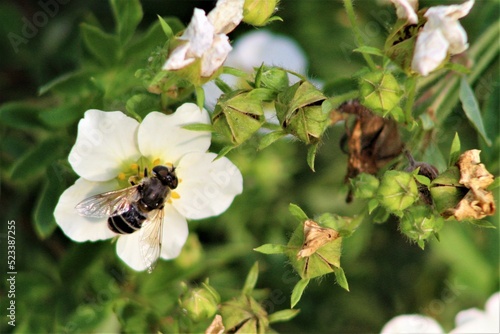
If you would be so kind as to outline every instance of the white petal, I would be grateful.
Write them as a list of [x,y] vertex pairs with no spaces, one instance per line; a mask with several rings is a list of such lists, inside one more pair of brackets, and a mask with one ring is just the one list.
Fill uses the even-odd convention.
[[497,292],[490,297],[486,303],[485,308],[486,311],[490,316],[499,318],[500,316],[500,292]]
[[162,245],[161,258],[168,259],[176,258],[180,253],[188,237],[188,226],[185,218],[171,205],[166,205],[164,210],[165,210],[162,239]]
[[199,123],[210,124],[210,117],[205,109],[200,110],[196,104],[190,103],[185,103],[177,109],[175,113],[170,115],[166,115],[158,112],[152,112],[148,114],[140,125],[138,132],[138,140],[140,151],[143,155],[151,160],[160,159],[161,163],[168,162],[176,164],[182,155],[189,152],[204,152],[210,147],[211,136],[210,132],[202,131],[194,131],[181,128],[183,126],[188,124]]
[[107,239],[116,236],[107,226],[107,217],[103,218],[91,218],[80,216],[74,207],[83,200],[93,195],[117,189],[118,185],[116,181],[100,182],[93,182],[80,178],[73,185],[63,192],[54,211],[54,216],[57,223],[66,235],[73,240],[78,242],[89,241],[93,241]]
[[440,30],[426,29],[425,25],[417,38],[414,54],[412,61],[412,69],[424,76],[426,76],[440,65],[446,58],[449,43],[443,35]]
[[121,112],[105,112],[95,109],[86,111],[84,118],[78,123],[78,133],[76,142],[71,151],[69,157],[69,162],[77,174],[86,179],[92,181],[107,181],[117,176],[123,164],[135,162],[140,156],[136,141],[136,132],[138,125],[137,121],[127,116]]
[[208,18],[210,22],[214,25],[216,34],[222,33],[226,34],[230,32],[240,23],[243,18],[243,10],[244,0],[219,0],[217,3],[215,8],[208,14]]
[[470,11],[474,4],[475,0],[470,0],[458,5],[438,6],[432,7],[428,9],[424,16],[430,19],[435,18],[439,18],[441,19],[445,17],[455,20],[465,17]]
[[[165,207],[162,236],[162,247],[160,257],[164,259],[171,259],[177,257],[181,251],[187,239],[188,231],[187,223],[184,217],[179,214],[170,204]],[[147,267],[140,250],[141,248],[141,235],[140,230],[131,234],[121,235],[118,240],[116,249],[118,255],[128,266],[137,271],[144,271]]]
[[448,50],[449,54],[458,54],[464,51],[468,48],[467,39],[467,33],[458,21],[454,21],[446,24],[445,28],[441,29],[441,31],[447,40],[450,44]]
[[416,0],[391,0],[394,5],[395,5],[396,9],[397,17],[400,19],[407,20],[408,23],[413,24],[417,24],[418,22],[418,17],[416,11],[418,8],[418,1]]
[[191,21],[183,34],[180,39],[184,40],[188,40],[190,42],[190,46],[187,52],[187,57],[197,57],[199,58],[209,49],[213,42],[213,37],[215,33],[215,30],[212,24],[205,15],[205,13],[202,9],[195,8]]
[[212,75],[218,68],[222,66],[232,48],[226,35],[221,34],[214,37],[212,46],[207,50],[202,59],[201,72],[201,77],[208,77]]
[[381,334],[413,333],[423,334],[428,333],[438,334],[439,333],[444,333],[444,332],[440,325],[433,319],[422,315],[413,314],[411,315],[404,315],[398,316],[390,320],[381,330]]
[[186,56],[190,46],[190,42],[187,42],[174,49],[165,63],[161,69],[168,70],[177,70],[185,67],[195,61],[195,58],[190,58]]
[[237,40],[234,46],[234,50],[229,55],[225,65],[235,67],[250,72],[254,67],[258,67],[263,63],[269,66],[278,66],[306,75],[307,60],[304,52],[295,41],[287,37],[273,34],[265,30],[249,32]]
[[140,249],[140,240],[141,236],[140,231],[138,231],[131,234],[121,235],[118,239],[116,247],[117,254],[120,258],[123,261],[130,267],[134,270],[139,271],[143,271],[147,268],[146,263],[143,258]]
[[200,219],[212,216],[218,215],[226,210],[232,202],[235,196],[242,192],[243,184],[242,175],[236,166],[224,157],[214,161],[216,154],[212,153],[191,153],[185,155],[180,161],[177,170],[178,177],[182,180],[175,191],[180,195],[180,199],[173,199],[173,206],[183,215],[189,219]]

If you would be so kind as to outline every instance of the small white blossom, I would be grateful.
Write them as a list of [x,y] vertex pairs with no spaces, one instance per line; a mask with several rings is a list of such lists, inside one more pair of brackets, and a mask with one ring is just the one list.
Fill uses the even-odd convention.
[[448,53],[452,55],[460,53],[464,51],[468,48],[467,35],[465,31],[458,20],[468,14],[474,4],[474,0],[470,0],[460,5],[438,6],[429,8],[425,14],[427,21],[418,35],[411,67],[415,71],[425,76],[440,66],[445,59]]
[[428,333],[437,334],[445,333],[444,332],[440,325],[433,319],[429,317],[421,315],[415,314],[408,315],[401,315],[394,318],[389,321],[381,330],[381,334],[392,334],[405,333],[426,334]]
[[172,116],[154,112],[149,113],[140,124],[135,120],[120,112],[106,112],[98,110],[88,110],[83,119],[79,122],[77,140],[69,155],[69,162],[80,178],[62,194],[55,209],[54,215],[57,223],[68,237],[78,242],[101,240],[118,237],[116,249],[119,257],[134,270],[142,271],[147,268],[140,251],[140,233],[136,232],[129,234],[116,234],[107,227],[107,217],[99,218],[80,216],[74,207],[83,200],[94,195],[131,186],[127,180],[146,167],[150,170],[156,165],[173,165],[179,181],[178,186],[171,193],[163,208],[164,216],[160,258],[171,259],[178,256],[187,238],[188,230],[186,219],[199,219],[217,215],[225,211],[231,204],[235,196],[242,192],[242,177],[240,171],[226,157],[215,160],[216,154],[207,152],[211,141],[210,132],[185,130],[182,126],[193,123],[211,123],[206,109],[200,110],[195,104],[187,103],[179,107]]
[[234,29],[241,21],[243,17],[243,8],[244,0],[219,0],[215,8],[206,16],[203,10],[195,8],[192,19],[184,32],[179,38],[183,43],[173,50],[162,68],[165,70],[179,70],[191,64],[197,59],[201,59],[201,71],[200,75],[203,77],[210,77],[224,62],[232,48],[226,35]]
[[467,309],[458,313],[455,319],[456,328],[451,331],[450,334],[466,333],[500,333],[500,293],[498,292],[490,297],[486,303],[484,312],[476,308]]
[[407,20],[408,23],[413,24],[418,24],[418,17],[416,12],[418,8],[418,0],[390,0],[395,5],[397,17],[400,19]]

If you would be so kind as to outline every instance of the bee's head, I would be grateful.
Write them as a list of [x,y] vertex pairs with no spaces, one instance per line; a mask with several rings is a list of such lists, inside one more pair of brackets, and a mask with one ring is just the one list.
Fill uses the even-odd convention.
[[155,177],[159,179],[162,184],[169,187],[170,189],[174,189],[178,186],[178,181],[177,177],[175,173],[175,167],[168,167],[161,165],[157,165],[159,166],[155,166],[152,170],[152,173]]

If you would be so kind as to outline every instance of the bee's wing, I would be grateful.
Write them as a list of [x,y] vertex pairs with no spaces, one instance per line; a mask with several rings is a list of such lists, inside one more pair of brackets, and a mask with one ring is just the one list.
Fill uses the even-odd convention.
[[75,208],[79,214],[83,216],[99,218],[111,216],[113,214],[120,214],[129,210],[131,202],[134,202],[138,200],[140,196],[138,189],[138,184],[127,188],[98,194],[85,199],[77,204]]
[[142,224],[140,232],[141,233],[140,240],[140,246],[141,254],[149,273],[151,273],[155,267],[157,261],[160,256],[162,243],[162,236],[164,213],[164,209],[158,209],[150,212],[147,220]]

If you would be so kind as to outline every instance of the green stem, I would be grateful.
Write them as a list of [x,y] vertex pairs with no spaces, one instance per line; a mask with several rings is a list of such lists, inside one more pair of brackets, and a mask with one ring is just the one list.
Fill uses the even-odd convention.
[[[364,42],[359,29],[356,23],[356,17],[353,6],[352,1],[353,0],[344,0],[344,6],[346,10],[347,15],[351,24],[358,48],[364,46]],[[362,54],[362,55],[369,66],[372,70],[376,69],[377,66],[369,54],[363,53]]]
[[407,97],[404,108],[404,110],[406,122],[408,124],[411,122],[412,118],[412,114],[413,106],[415,101],[417,88],[417,77],[415,76],[409,76],[405,84],[406,87]]

